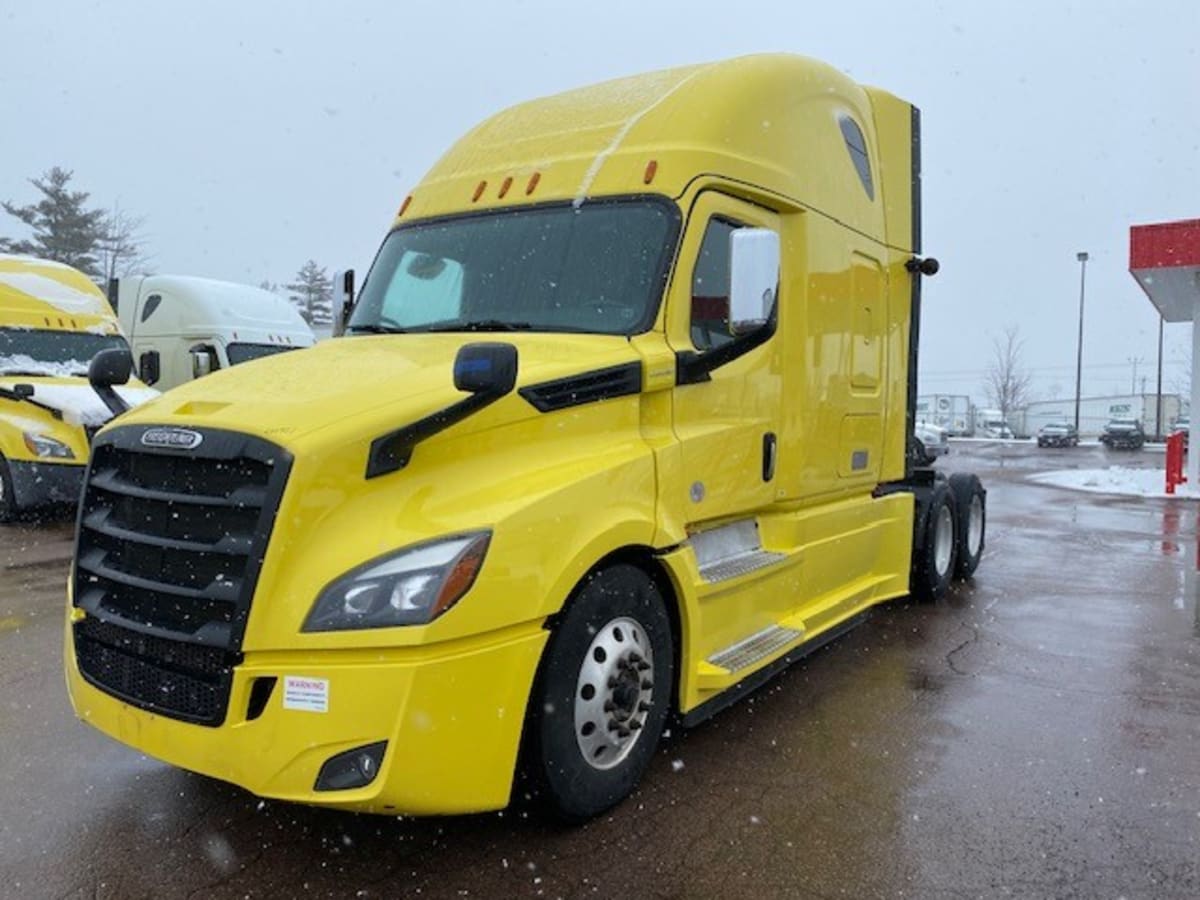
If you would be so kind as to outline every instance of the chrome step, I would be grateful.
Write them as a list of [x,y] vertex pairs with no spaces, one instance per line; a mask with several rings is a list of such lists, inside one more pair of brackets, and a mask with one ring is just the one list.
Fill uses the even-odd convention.
[[705,582],[713,583],[732,579],[769,566],[782,561],[786,558],[785,554],[764,550],[761,545],[757,522],[749,519],[694,534],[689,539],[697,559],[700,575]]
[[712,583],[728,580],[775,564],[785,559],[785,555],[760,549],[721,560],[700,568],[701,577],[707,582]]
[[772,625],[753,635],[715,654],[707,659],[708,663],[733,672],[747,668],[767,657],[800,638],[804,632],[776,625]]

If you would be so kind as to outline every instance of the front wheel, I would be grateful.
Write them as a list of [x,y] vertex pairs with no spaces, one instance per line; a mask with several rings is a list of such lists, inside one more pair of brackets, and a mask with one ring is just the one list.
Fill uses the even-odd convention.
[[4,455],[0,453],[0,523],[10,522],[15,518],[17,510],[15,494],[7,460]]
[[620,562],[595,571],[579,586],[549,641],[532,701],[530,772],[535,787],[555,813],[567,821],[582,822],[621,802],[636,787],[657,747],[669,709],[674,677],[674,658],[670,625],[662,595],[655,583],[641,568]]

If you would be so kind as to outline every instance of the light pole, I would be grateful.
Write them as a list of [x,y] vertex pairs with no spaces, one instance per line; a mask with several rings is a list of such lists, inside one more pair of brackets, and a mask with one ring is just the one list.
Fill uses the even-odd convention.
[[1087,252],[1077,252],[1076,257],[1081,266],[1080,285],[1077,354],[1077,362],[1075,400],[1075,412],[1074,421],[1076,432],[1079,433],[1080,415],[1082,348],[1085,280],[1086,266],[1089,256]]

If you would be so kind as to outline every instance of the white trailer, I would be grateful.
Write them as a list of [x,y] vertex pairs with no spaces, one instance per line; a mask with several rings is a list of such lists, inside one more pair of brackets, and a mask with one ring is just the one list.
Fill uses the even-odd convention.
[[974,424],[973,405],[968,395],[931,394],[918,396],[915,411],[916,421],[936,425],[944,429],[949,436],[969,436],[973,434]]
[[[1080,398],[1079,431],[1081,437],[1097,437],[1109,420],[1117,418],[1134,418],[1140,421],[1147,436],[1154,436],[1156,427],[1156,403],[1159,395],[1152,393]],[[1075,407],[1073,398],[1039,401],[1028,404],[1025,410],[1025,425],[1030,434],[1035,434],[1039,428],[1051,421],[1074,423]],[[1176,394],[1163,394],[1159,426],[1163,434],[1168,434],[1181,413],[1180,395]]]
[[312,331],[289,301],[271,292],[246,285],[191,276],[155,275],[116,279],[109,285],[109,298],[130,341],[141,379],[163,391],[212,371],[268,355],[310,346],[316,342]]

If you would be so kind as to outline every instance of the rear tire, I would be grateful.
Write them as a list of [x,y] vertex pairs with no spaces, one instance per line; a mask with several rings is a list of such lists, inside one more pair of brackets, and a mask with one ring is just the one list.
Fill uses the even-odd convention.
[[7,459],[0,453],[0,523],[11,522],[16,516],[17,510],[15,494]]
[[959,579],[968,579],[976,570],[984,553],[986,525],[986,492],[977,476],[965,473],[956,473],[950,476],[949,483],[955,502],[958,522],[954,576]]
[[616,805],[635,789],[656,750],[670,706],[674,682],[674,651],[670,625],[662,595],[654,581],[640,567],[620,562],[591,573],[579,587],[550,638],[532,699],[528,764],[533,789],[559,818],[574,823],[585,821]]
[[936,601],[943,597],[954,575],[957,551],[958,518],[954,497],[946,482],[938,481],[933,486],[924,520],[919,524],[923,531],[923,544],[916,553],[911,578],[913,595],[922,601]]

